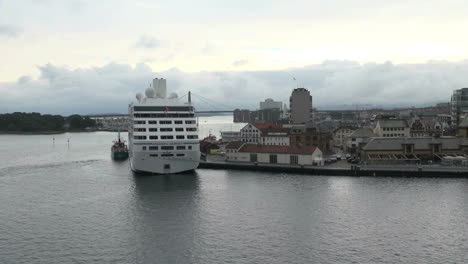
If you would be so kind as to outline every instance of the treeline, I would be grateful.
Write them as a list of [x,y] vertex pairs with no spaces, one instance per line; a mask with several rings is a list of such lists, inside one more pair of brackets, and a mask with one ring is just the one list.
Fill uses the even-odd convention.
[[28,113],[14,112],[16,113],[0,114],[0,132],[34,132],[57,131],[78,130],[82,130],[86,128],[96,126],[96,122],[88,117],[83,117],[79,115],[73,115],[66,117],[59,115],[42,115],[39,113]]

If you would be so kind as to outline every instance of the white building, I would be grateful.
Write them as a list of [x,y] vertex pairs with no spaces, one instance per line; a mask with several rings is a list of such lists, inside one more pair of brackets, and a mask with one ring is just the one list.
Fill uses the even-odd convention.
[[226,161],[258,163],[270,164],[299,165],[322,165],[324,164],[322,151],[315,146],[302,147],[292,146],[269,146],[265,145],[249,144],[241,142],[231,142],[226,147]]
[[350,127],[339,127],[333,131],[333,137],[334,145],[341,148],[343,150],[349,137],[354,131],[356,129],[354,129]]
[[239,131],[222,131],[220,132],[221,136],[221,141],[224,143],[228,143],[234,141],[241,141],[241,132]]
[[256,143],[262,143],[261,138],[262,134],[262,130],[269,129],[283,128],[282,127],[282,126],[270,122],[266,122],[264,123],[250,123],[244,126],[240,131],[240,133],[241,141],[245,142]]
[[240,141],[244,142],[261,144],[266,145],[289,145],[290,140],[289,135],[289,129],[273,123],[265,122],[267,123],[250,123],[243,127],[240,131]]
[[400,119],[381,119],[377,121],[377,123],[374,132],[378,137],[409,137],[410,135],[410,129],[406,120]]
[[267,129],[261,129],[261,138],[260,143],[263,145],[276,145],[289,146],[290,144],[289,129],[287,128],[271,128]]
[[282,102],[276,101],[270,98],[269,98],[262,102],[260,102],[260,110],[269,109],[279,109],[281,111],[283,110],[282,106]]

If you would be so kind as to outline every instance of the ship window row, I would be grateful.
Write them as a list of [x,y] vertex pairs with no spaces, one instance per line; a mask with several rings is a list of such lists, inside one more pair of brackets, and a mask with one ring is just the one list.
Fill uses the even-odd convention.
[[[148,136],[150,137],[144,136],[134,136],[134,139],[137,140],[146,140],[148,139],[153,140],[158,140],[158,136]],[[161,141],[162,140],[169,140],[174,139],[174,136],[172,135],[164,135],[160,136]],[[198,139],[198,135],[188,135],[187,134],[186,139]],[[185,139],[185,136],[183,135],[176,135],[175,138],[178,139]]]
[[[148,132],[146,131],[153,132],[157,132],[158,130],[158,128],[148,128],[148,130],[145,128],[134,128],[134,131],[137,132]],[[160,128],[159,131],[162,132],[173,132],[174,130],[173,128]],[[193,132],[197,131],[197,128],[186,128],[185,130],[188,132]],[[184,128],[175,128],[176,133],[177,132],[183,132],[184,130]]]
[[[192,146],[187,146],[187,149],[186,146],[182,146],[178,145],[180,146],[162,146],[161,145],[160,150],[166,150],[164,151],[171,150],[184,150],[189,149],[187,150],[192,150]],[[148,149],[150,151],[157,151],[159,150],[159,146],[144,146],[143,145],[142,150],[144,150],[144,151]]]
[[[172,124],[172,121],[168,120],[163,120],[159,121],[159,124]],[[134,121],[134,124],[146,124],[146,121],[142,120],[138,120]],[[194,120],[185,120],[185,124],[194,124],[197,122]],[[183,121],[179,120],[177,120],[173,122],[175,123],[173,124],[183,124]],[[157,124],[157,121],[156,121],[150,120],[152,121],[148,121],[148,124]]]
[[133,115],[136,118],[181,118],[194,117],[194,114],[192,113],[163,113],[157,114],[151,113],[153,114],[147,114],[137,113]]

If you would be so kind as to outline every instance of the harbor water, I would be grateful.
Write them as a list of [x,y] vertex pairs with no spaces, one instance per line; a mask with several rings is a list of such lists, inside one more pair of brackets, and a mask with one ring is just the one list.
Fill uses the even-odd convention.
[[[194,172],[175,175],[144,176],[134,174],[129,170],[127,161],[115,162],[110,159],[110,147],[117,134],[109,132],[91,132],[54,135],[0,135],[0,264],[17,263],[468,263],[468,179],[312,176],[277,173],[198,169]],[[238,129],[240,125],[231,123],[232,116],[200,118],[200,134],[205,137],[209,132],[219,135],[220,130]]]

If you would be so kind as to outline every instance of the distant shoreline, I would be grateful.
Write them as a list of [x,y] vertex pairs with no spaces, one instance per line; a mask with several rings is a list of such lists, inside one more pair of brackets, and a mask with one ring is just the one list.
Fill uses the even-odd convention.
[[0,135],[51,135],[69,133],[77,133],[88,132],[92,132],[103,131],[101,130],[63,130],[59,131],[0,131]]

